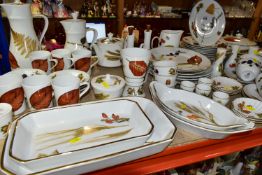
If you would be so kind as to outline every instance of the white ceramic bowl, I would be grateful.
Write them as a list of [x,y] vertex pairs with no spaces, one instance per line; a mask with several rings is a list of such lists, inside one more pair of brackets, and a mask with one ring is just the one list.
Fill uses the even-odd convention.
[[157,61],[153,62],[154,68],[154,73],[160,75],[164,76],[177,75],[177,68],[176,64],[177,65],[175,61],[169,60],[164,60],[162,61]]
[[171,75],[167,76],[159,75],[155,73],[154,72],[154,77],[156,81],[167,86],[168,87],[174,87],[176,84],[176,77],[178,76],[174,75]]
[[116,98],[121,96],[124,88],[125,82],[125,80],[121,77],[116,75],[112,75],[106,74],[108,75],[102,75],[95,77],[91,80],[91,85],[94,91],[94,92],[96,99],[102,100],[103,99],[109,99]]
[[211,92],[211,86],[204,84],[198,84],[196,87],[196,93],[200,95],[209,96],[209,95]]
[[180,85],[180,88],[183,90],[190,91],[188,92],[193,92],[195,88],[195,84],[193,82],[189,81],[182,81]]
[[217,91],[213,93],[212,98],[213,100],[223,105],[226,105],[229,101],[229,95],[228,94],[224,92]]

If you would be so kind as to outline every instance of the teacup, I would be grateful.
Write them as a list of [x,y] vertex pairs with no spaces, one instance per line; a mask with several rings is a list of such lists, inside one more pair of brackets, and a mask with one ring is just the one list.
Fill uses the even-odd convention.
[[198,80],[198,84],[205,84],[209,86],[212,86],[213,82],[213,80],[209,78],[203,77],[204,78],[199,78]]
[[253,81],[259,74],[260,73],[261,65],[260,60],[252,57],[251,55],[243,55],[242,59],[238,62],[236,69],[236,73],[239,78],[244,81],[247,82]]
[[23,79],[20,75],[16,74],[6,74],[1,76],[0,77],[0,103],[9,103],[12,107],[12,109],[15,115],[19,114],[25,111],[26,107],[26,105],[24,95],[24,91],[21,84]]
[[[58,62],[56,59],[52,59],[51,57],[51,53],[48,51],[41,50],[39,51],[34,51],[30,53],[28,57],[30,60],[32,68],[37,69],[39,69],[49,74],[53,69],[57,66]],[[53,61],[53,66],[52,64]]]
[[262,97],[262,73],[261,73],[256,77],[255,81],[258,92],[261,97]]
[[9,123],[13,122],[12,121],[12,117],[13,113],[12,110],[12,106],[10,104],[6,103],[0,103],[0,129],[1,127],[0,134],[0,139],[4,139],[7,132],[8,127]]
[[212,98],[213,100],[223,105],[226,105],[229,101],[229,94],[223,92],[217,91],[213,93]]
[[141,48],[125,48],[127,49],[122,49],[120,53],[121,53],[121,59],[122,57],[124,75],[130,78],[141,78],[145,77],[147,70],[149,62],[150,56],[151,58],[151,53],[149,50]]
[[154,77],[156,81],[167,86],[168,87],[174,87],[176,84],[176,76],[171,75],[167,76],[157,75],[159,74],[154,73]]
[[179,47],[180,40],[182,35],[184,31],[182,30],[162,30],[160,34],[160,37],[156,36],[152,39],[151,44],[151,48],[153,48],[153,43],[156,38],[158,41],[158,46],[173,47],[177,47],[175,48]]
[[154,69],[154,73],[158,75],[169,76],[173,76],[177,75],[177,63],[175,61],[171,60],[164,60],[160,61],[157,61],[153,62]]
[[92,52],[90,50],[84,49],[79,49],[81,50],[76,50],[72,52],[72,56],[71,60],[73,61],[74,68],[77,70],[82,70],[80,71],[88,72],[91,68],[91,60]]
[[200,95],[209,96],[210,92],[211,94],[211,88],[212,90],[211,86],[204,84],[198,84],[196,87],[196,93]]
[[194,83],[190,81],[182,81],[180,85],[180,88],[187,91],[192,92],[194,91],[195,87],[195,83]]
[[74,104],[78,103],[81,97],[88,91],[89,87],[89,83],[88,82],[84,82],[81,84],[86,86],[83,88],[81,94],[80,91],[80,79],[72,75],[59,75],[54,78],[51,83],[53,88],[56,101],[56,104],[59,106]]
[[72,62],[70,58],[71,56],[71,51],[68,49],[56,49],[51,52],[52,58],[58,61],[57,65],[54,67],[54,71],[58,71],[66,69],[68,69],[72,66]]
[[28,77],[24,79],[23,78],[22,84],[27,100],[29,108],[32,110],[36,110],[52,107],[52,89],[51,82],[50,78],[46,75],[36,75]]

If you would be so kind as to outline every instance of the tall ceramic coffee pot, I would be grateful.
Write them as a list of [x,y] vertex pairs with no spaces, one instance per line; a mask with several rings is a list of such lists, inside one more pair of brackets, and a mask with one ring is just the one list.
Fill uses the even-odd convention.
[[[39,50],[44,36],[47,30],[48,26],[48,18],[43,15],[36,15],[32,16],[31,11],[31,4],[25,3],[21,3],[20,0],[17,0],[13,3],[5,3],[0,5],[4,10],[7,15],[9,21],[11,38],[10,36],[9,59],[12,70],[19,67],[24,68],[30,68],[31,66],[30,61],[27,57],[32,51]],[[39,17],[44,19],[45,23],[42,33],[39,41],[34,29],[33,22],[33,17]]]
[[89,48],[86,37],[86,33],[90,31],[94,32],[93,38],[90,47],[92,47],[92,46],[96,40],[98,35],[97,30],[96,30],[92,28],[86,28],[86,21],[82,19],[77,19],[79,12],[75,12],[71,14],[73,18],[74,19],[69,19],[60,21],[65,31],[66,35],[66,41],[64,47],[65,48],[70,50],[73,51],[78,49]]

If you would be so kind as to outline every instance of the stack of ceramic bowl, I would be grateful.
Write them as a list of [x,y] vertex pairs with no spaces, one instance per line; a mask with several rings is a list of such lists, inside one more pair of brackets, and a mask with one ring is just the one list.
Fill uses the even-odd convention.
[[241,117],[245,118],[258,124],[262,124],[262,103],[261,101],[249,98],[237,98],[231,103],[233,103],[232,107],[234,108],[232,109],[235,114]]
[[154,69],[154,77],[156,81],[161,83],[169,87],[174,87],[176,84],[177,70],[177,66],[176,61],[170,60],[165,60],[161,61],[156,61],[153,63]]
[[84,103],[72,106],[61,107],[28,113],[13,122],[10,127],[2,154],[1,167],[1,173],[8,174],[81,174],[108,167],[160,152],[168,146],[174,138],[175,127],[166,117],[153,102],[145,98],[131,97],[104,101]]
[[204,55],[212,61],[216,60],[216,58],[217,46],[202,46],[198,44],[198,42],[193,39],[192,36],[185,36],[187,37],[183,37],[182,42],[183,40],[183,46],[187,49],[189,49],[197,52],[202,54],[203,55]]
[[152,62],[163,60],[172,60],[176,61],[177,65],[177,76],[176,80],[179,82],[184,80],[193,81],[197,82],[199,78],[204,77],[210,78],[212,69],[211,66],[211,61],[205,56],[197,52],[188,49],[178,48],[171,48],[159,47],[157,48],[151,49],[152,55]]
[[157,82],[151,82],[149,87],[152,97],[154,101],[159,107],[169,118],[177,127],[202,136],[202,137],[214,139],[221,139],[235,133],[239,133],[251,130],[254,128],[254,123],[249,121],[244,118],[236,116],[233,112],[224,106],[210,99],[200,95],[190,92],[182,90],[169,88]]
[[143,85],[146,80],[149,61],[150,57],[151,57],[151,53],[149,50],[141,48],[124,48],[126,49],[122,49],[120,53],[122,58],[123,70],[126,82],[126,85],[123,92],[123,96],[136,96],[145,97],[145,94],[143,89]]

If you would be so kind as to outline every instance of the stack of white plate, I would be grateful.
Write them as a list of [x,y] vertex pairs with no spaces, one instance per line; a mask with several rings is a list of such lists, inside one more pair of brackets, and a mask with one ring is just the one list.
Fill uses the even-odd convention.
[[211,61],[205,56],[197,52],[187,49],[179,48],[175,48],[160,47],[152,49],[151,50],[152,56],[152,60],[150,61],[167,60],[175,60],[177,63],[177,73],[178,71],[177,80],[179,82],[185,80],[192,81],[196,81],[201,77],[205,77],[209,78],[211,75],[211,70],[212,72],[211,65]]
[[160,108],[169,118],[176,126],[183,129],[193,133],[194,134],[198,134],[206,138],[217,139],[221,139],[232,134],[244,132],[253,129],[254,123],[249,121],[244,118],[236,116],[233,112],[224,106],[206,97],[197,94],[182,90],[169,88],[159,83],[155,82],[150,82],[150,90],[152,97],[155,102]]
[[241,117],[245,118],[258,124],[262,124],[262,103],[261,101],[249,98],[237,98],[232,102],[233,106],[233,109],[232,109],[235,114]]
[[185,36],[187,37],[183,37],[182,42],[183,40],[183,46],[187,49],[189,49],[197,52],[202,54],[203,55],[204,55],[209,59],[212,61],[216,60],[217,45],[213,46],[204,46],[198,45],[200,44],[191,37],[193,36]]
[[[53,108],[45,110],[28,113],[13,122],[7,136],[2,154],[1,172],[4,174],[51,174],[80,174],[104,168],[160,152],[167,147],[174,137],[175,130],[174,126],[157,107],[152,101],[143,98],[133,97],[129,98],[121,98],[112,100],[86,103],[77,105]],[[123,108],[119,108],[120,104]]]

